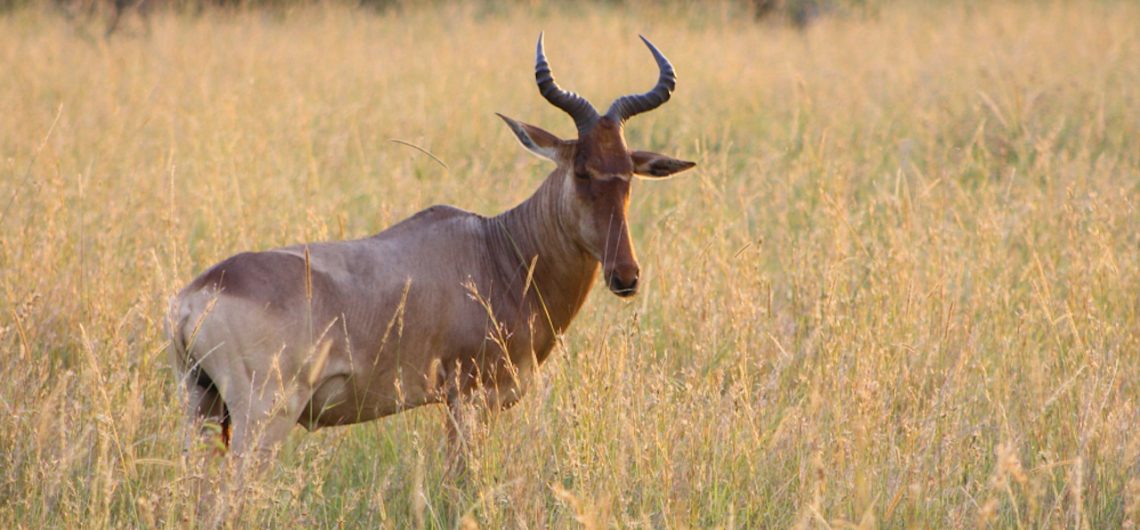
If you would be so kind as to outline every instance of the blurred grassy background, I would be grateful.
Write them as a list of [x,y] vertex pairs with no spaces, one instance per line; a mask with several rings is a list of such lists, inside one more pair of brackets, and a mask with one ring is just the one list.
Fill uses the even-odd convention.
[[[672,59],[681,78],[673,100],[627,126],[629,145],[699,161],[699,168],[670,181],[637,183],[630,215],[646,284],[638,299],[623,302],[598,289],[543,372],[540,388],[490,425],[464,481],[445,478],[444,411],[432,407],[353,427],[294,434],[271,478],[252,495],[234,526],[619,527],[1134,527],[1140,515],[1140,101],[1140,6],[1130,2],[965,2],[835,6],[801,29],[777,19],[756,20],[754,6],[736,2],[661,5],[632,1],[582,4],[477,2],[412,4],[367,11],[339,4],[153,12],[145,22],[131,12],[111,38],[102,38],[107,14],[64,17],[50,4],[13,7],[0,17],[0,417],[0,525],[7,527],[162,527],[190,525],[195,500],[186,497],[186,480],[204,471],[181,458],[180,417],[160,326],[170,296],[206,266],[235,252],[317,239],[364,237],[433,203],[448,203],[490,215],[524,200],[551,168],[523,152],[493,111],[571,135],[572,122],[537,95],[532,48],[541,29],[559,82],[604,107],[617,95],[649,89],[657,72],[636,34],[645,33]],[[446,168],[391,139],[414,142],[447,162]]]

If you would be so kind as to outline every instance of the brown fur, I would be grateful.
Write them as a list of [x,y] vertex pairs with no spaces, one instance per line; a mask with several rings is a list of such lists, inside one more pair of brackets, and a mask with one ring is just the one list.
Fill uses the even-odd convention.
[[635,294],[639,270],[628,229],[627,214],[633,173],[659,175],[687,169],[694,164],[651,153],[628,151],[619,120],[604,116],[576,141],[562,140],[544,130],[503,117],[524,146],[558,165],[529,199],[496,217],[485,217],[448,206],[433,206],[371,237],[352,241],[322,242],[235,255],[210,268],[177,295],[169,318],[173,361],[187,395],[187,409],[193,422],[216,421],[232,429],[232,452],[238,457],[272,451],[295,423],[310,429],[366,421],[425,404],[448,402],[457,421],[459,405],[471,402],[493,409],[511,406],[523,395],[538,368],[583,305],[601,267],[608,287],[622,297]]

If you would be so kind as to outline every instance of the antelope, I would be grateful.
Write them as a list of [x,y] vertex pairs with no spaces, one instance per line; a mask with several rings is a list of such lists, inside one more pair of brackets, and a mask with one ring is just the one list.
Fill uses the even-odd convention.
[[627,148],[622,127],[629,118],[657,108],[669,99],[677,81],[672,64],[649,40],[641,37],[656,61],[660,78],[649,92],[618,97],[603,116],[585,99],[556,85],[539,34],[535,75],[541,96],[573,118],[579,136],[573,141],[499,114],[521,144],[532,153],[557,164],[531,197],[504,213],[490,218],[449,206],[432,206],[373,236],[357,240],[313,243],[234,255],[203,272],[173,299],[167,323],[171,355],[190,426],[198,436],[217,436],[238,462],[253,456],[270,456],[296,423],[309,430],[368,421],[427,404],[449,406],[448,438],[462,444],[462,406],[489,412],[510,407],[522,397],[537,370],[585,302],[600,268],[607,287],[620,298],[635,295],[639,284],[639,266],[630,236],[627,215],[633,175],[657,179],[694,167],[696,163]]

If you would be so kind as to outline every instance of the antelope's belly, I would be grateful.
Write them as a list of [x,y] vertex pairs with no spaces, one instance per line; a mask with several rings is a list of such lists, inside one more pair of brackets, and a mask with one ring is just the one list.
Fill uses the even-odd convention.
[[427,404],[441,402],[438,395],[424,392],[419,388],[404,388],[394,380],[389,384],[378,384],[374,381],[366,385],[359,385],[360,381],[349,375],[337,375],[327,379],[317,387],[305,410],[297,422],[310,431],[322,427],[353,424],[368,421]]

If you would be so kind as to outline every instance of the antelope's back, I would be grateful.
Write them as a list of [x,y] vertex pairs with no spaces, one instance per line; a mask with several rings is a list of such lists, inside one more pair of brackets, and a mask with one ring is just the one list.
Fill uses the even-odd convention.
[[[429,364],[433,356],[479,348],[485,335],[486,313],[468,297],[465,282],[484,282],[485,245],[480,217],[456,208],[433,206],[372,237],[353,241],[322,242],[234,255],[214,265],[193,280],[176,298],[170,317],[172,338],[210,373],[249,367],[249,359],[285,352],[299,371],[316,342],[329,342],[333,370],[351,352],[357,363],[380,367],[377,378],[398,360],[406,369]],[[243,357],[244,366],[236,366],[231,357]],[[206,353],[218,360],[201,358]]]

